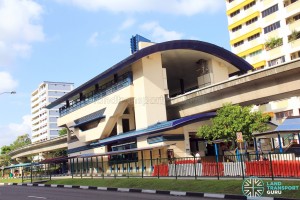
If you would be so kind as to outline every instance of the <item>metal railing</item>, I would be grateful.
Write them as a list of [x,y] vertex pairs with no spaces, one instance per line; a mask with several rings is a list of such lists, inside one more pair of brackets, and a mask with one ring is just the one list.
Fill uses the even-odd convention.
[[96,90],[89,93],[85,95],[84,99],[79,99],[79,98],[72,101],[69,106],[65,105],[63,107],[59,108],[59,112],[61,117],[87,105],[96,101],[115,92],[128,86],[133,83],[132,82],[132,74],[131,72],[127,72],[119,77],[117,82],[111,81],[99,87],[99,90],[96,91]]
[[[295,156],[295,154],[281,154],[270,153],[266,154],[251,154],[235,155],[234,162],[228,162],[214,156],[208,156],[200,158],[193,157],[179,158],[162,158],[135,160],[129,160],[105,161],[106,157],[72,158],[62,163],[49,163],[36,166],[27,166],[22,169],[22,178],[23,182],[32,181],[51,180],[52,177],[66,175],[73,177],[82,178],[84,177],[97,178],[140,177],[142,178],[147,177],[158,178],[163,177],[184,178],[191,178],[195,179],[203,177],[214,177],[219,179],[221,177],[243,178],[252,176],[268,178],[291,178],[300,179],[300,158]],[[5,175],[8,176],[6,171]]]

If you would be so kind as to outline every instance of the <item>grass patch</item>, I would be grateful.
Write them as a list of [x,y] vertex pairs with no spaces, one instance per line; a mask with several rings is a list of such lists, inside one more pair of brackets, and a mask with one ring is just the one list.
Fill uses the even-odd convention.
[[[199,192],[214,193],[233,194],[237,194],[242,195],[242,180],[185,180],[163,179],[143,179],[139,178],[121,179],[83,179],[73,178],[75,179],[67,179],[53,180],[46,183],[51,184],[56,184],[75,185],[90,186],[105,187],[128,188],[137,188],[159,190],[169,190],[184,191]],[[283,191],[281,195],[267,195],[265,191],[264,196],[270,196],[292,198],[300,199],[300,190],[296,191]],[[298,186],[300,185],[300,181],[281,181],[283,185],[289,185]],[[267,182],[271,182],[269,181],[265,181],[265,186]]]
[[22,181],[23,180],[18,178],[14,178],[12,179],[0,179],[0,183],[21,183]]

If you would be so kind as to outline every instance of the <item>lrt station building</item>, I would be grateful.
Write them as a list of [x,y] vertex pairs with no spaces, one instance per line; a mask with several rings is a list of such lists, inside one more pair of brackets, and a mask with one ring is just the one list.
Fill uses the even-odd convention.
[[229,79],[232,76],[245,73],[254,68],[241,58],[222,48],[206,42],[187,40],[178,40],[154,44],[138,35],[131,39],[133,54],[121,61],[47,106],[50,109],[60,104],[65,103],[59,110],[60,116],[57,121],[58,126],[68,128],[68,156],[71,158],[75,156],[87,156],[100,155],[106,159],[111,160],[115,159],[134,160],[178,157],[190,157],[199,151],[201,156],[210,155],[215,155],[213,147],[206,144],[204,140],[195,137],[197,129],[215,115],[215,109],[205,113],[193,109],[189,112],[182,112],[179,107],[170,107],[167,102],[171,99]]

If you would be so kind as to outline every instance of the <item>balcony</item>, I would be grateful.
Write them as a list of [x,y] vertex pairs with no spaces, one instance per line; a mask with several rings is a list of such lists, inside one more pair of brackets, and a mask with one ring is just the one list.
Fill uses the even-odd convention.
[[285,54],[283,50],[284,50],[282,46],[277,46],[279,47],[276,47],[267,51],[266,52],[266,57],[270,60],[274,59],[272,58],[277,58],[283,56]]
[[273,5],[274,1],[275,0],[264,0],[263,3],[263,7],[270,7],[272,3]]
[[300,38],[291,42],[290,43],[291,47],[294,49],[295,48],[299,49],[300,45]]
[[289,27],[290,31],[297,30],[299,31],[300,29],[300,20],[296,20],[298,21],[295,21],[289,24]]
[[117,82],[111,81],[101,86],[99,86],[99,90],[97,91],[95,90],[85,95],[85,99],[81,100],[79,98],[74,100],[70,102],[70,106],[68,108],[66,105],[62,107],[59,109],[60,117],[61,117],[81,108],[87,105],[107,96],[132,84],[132,74],[131,72],[127,72],[119,77]]
[[300,1],[299,0],[295,2],[290,4],[285,7],[286,9],[286,13],[291,13],[296,10],[299,10],[300,6]]

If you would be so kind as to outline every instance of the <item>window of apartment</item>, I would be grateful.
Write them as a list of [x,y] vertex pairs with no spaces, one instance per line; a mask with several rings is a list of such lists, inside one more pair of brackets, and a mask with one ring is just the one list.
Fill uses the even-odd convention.
[[252,2],[244,6],[244,10],[246,10],[250,8],[256,4],[256,1],[252,1]]
[[233,17],[240,13],[240,10],[239,9],[230,14],[231,17]]
[[244,44],[244,41],[242,41],[244,40],[240,41],[236,43],[235,42],[233,46],[236,47],[240,46],[240,45]]
[[266,34],[270,32],[279,28],[280,28],[280,21],[277,22],[272,24],[264,28],[264,34]]
[[262,50],[258,50],[258,51],[253,52],[248,55],[251,57],[253,57],[262,53]]
[[278,4],[277,4],[273,6],[272,6],[267,9],[263,11],[262,12],[262,16],[263,18],[277,11],[278,11]]
[[258,17],[255,17],[251,19],[246,22],[246,24],[247,26],[257,21],[258,19]]
[[251,41],[259,37],[260,37],[260,33],[258,33],[253,35],[249,37],[248,36],[248,41]]
[[295,52],[291,54],[291,60],[293,60],[299,58],[300,58],[300,51],[296,52]]
[[300,19],[300,14],[297,15],[293,17],[294,21],[296,21]]
[[276,113],[275,112],[276,120],[281,120],[282,119],[293,115],[293,111],[291,110],[287,110],[289,111],[285,111]]
[[233,28],[232,31],[233,32],[235,32],[241,29],[242,27],[242,25],[240,25],[238,26]]
[[285,56],[283,56],[269,61],[268,62],[269,67],[280,64],[285,62]]

